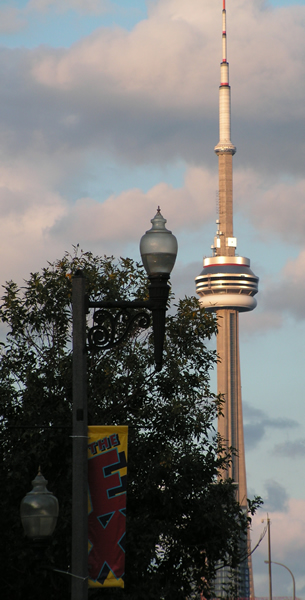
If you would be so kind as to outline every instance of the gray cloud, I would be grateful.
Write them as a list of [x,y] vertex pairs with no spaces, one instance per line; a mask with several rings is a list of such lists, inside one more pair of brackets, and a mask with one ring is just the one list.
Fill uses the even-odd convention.
[[258,444],[263,438],[269,428],[282,430],[289,429],[294,429],[299,426],[298,422],[293,419],[271,418],[263,411],[252,406],[245,402],[243,404],[244,430],[245,442],[246,450],[252,450],[256,448]]
[[60,0],[29,0],[24,11],[25,12],[44,12],[50,9],[57,10],[60,14],[70,10],[74,10],[84,15],[88,14],[97,15],[110,11],[113,5],[109,0],[66,0],[63,2]]
[[[179,2],[180,16],[176,18],[177,7],[165,0],[157,3],[148,20],[143,21],[132,31],[100,29],[67,50],[42,47],[32,50],[13,51],[3,50],[0,59],[1,79],[5,78],[7,84],[1,86],[0,95],[3,117],[0,127],[4,128],[14,151],[14,132],[18,126],[18,147],[35,143],[34,132],[38,132],[47,152],[54,153],[64,144],[68,152],[73,147],[82,152],[109,152],[122,160],[133,163],[170,160],[178,156],[191,163],[215,164],[212,149],[217,141],[218,119],[217,93],[218,75],[216,66],[221,46],[218,7],[206,2],[195,2],[191,11],[188,2]],[[229,24],[232,95],[233,142],[239,147],[247,150],[236,156],[236,164],[244,168],[251,164],[265,172],[290,172],[303,174],[302,152],[303,138],[299,120],[304,121],[305,68],[303,59],[305,42],[300,23],[305,11],[304,6],[287,13],[290,30],[278,10],[265,11],[254,2],[242,3],[232,0],[231,9],[235,19]],[[37,6],[51,3],[36,1]],[[73,4],[82,6],[80,1]]]
[[297,439],[293,441],[288,441],[280,443],[274,446],[273,453],[274,455],[286,458],[299,458],[305,456],[305,439],[304,438],[300,439]]
[[241,314],[240,325],[240,331],[241,339],[249,340],[251,338],[255,335],[264,335],[268,331],[278,329],[283,325],[283,318],[281,314],[272,310],[272,306],[264,309],[266,310],[262,310],[262,294],[260,294],[258,300],[258,308],[254,311],[247,314],[245,320]]
[[289,497],[287,492],[285,488],[279,483],[273,480],[265,481],[265,487],[267,495],[264,494],[264,509],[268,512],[273,512],[278,511],[283,512],[287,512],[288,508],[288,501]]
[[[218,95],[219,73],[217,64],[221,54],[221,17],[218,4],[202,0],[164,0],[151,3],[148,17],[131,30],[100,28],[67,49],[40,46],[32,50],[0,48],[0,162],[0,211],[24,214],[26,207],[56,200],[57,206],[50,218],[44,217],[38,234],[52,247],[80,241],[81,215],[88,210],[101,218],[100,196],[91,198],[87,183],[92,178],[98,179],[96,165],[106,157],[129,166],[158,163],[167,164],[179,157],[192,169],[193,165],[204,164],[214,170],[203,180],[204,186],[186,185],[180,190],[163,189],[172,214],[185,230],[196,232],[214,214],[217,161],[212,149],[218,140]],[[305,237],[305,222],[303,203],[305,183],[295,177],[285,186],[282,181],[283,174],[304,176],[302,159],[305,85],[305,41],[302,24],[305,14],[303,6],[283,10],[267,8],[265,3],[252,0],[231,0],[228,21],[230,73],[232,88],[232,139],[240,151],[234,159],[234,184],[236,192],[236,207],[243,210],[258,230],[275,231],[286,241],[295,235],[299,244]],[[277,284],[284,293],[279,298],[278,287],[270,285],[266,293],[265,315],[253,317],[254,330],[280,326],[282,312],[287,306],[303,319],[301,299],[291,298],[284,278]],[[106,207],[112,220],[112,206],[121,216],[123,203],[133,195],[132,190],[118,200],[112,198]],[[29,5],[31,10],[59,6],[59,0],[33,0]],[[97,223],[88,227],[84,241],[89,245],[97,242]],[[257,423],[249,426],[249,440],[264,435],[264,425]],[[16,230],[16,254],[20,232],[7,222],[8,239],[12,240]],[[178,210],[186,205],[191,207],[183,225]],[[122,239],[122,232],[107,228],[108,238]],[[23,245],[27,246],[27,234],[33,240],[32,233],[22,223]],[[82,0],[71,0],[70,6],[82,8],[90,5]],[[156,190],[145,195],[155,204]],[[102,2],[91,1],[91,8],[104,6]],[[33,194],[33,181],[39,178],[39,185]],[[304,291],[300,285],[295,287],[301,297]]]
[[7,35],[18,32],[26,26],[26,20],[24,15],[24,11],[18,9],[18,8],[11,6],[11,7],[8,6],[4,7],[0,7],[0,35],[3,34]]
[[[207,140],[211,149],[215,144],[215,133],[218,127],[216,105],[213,117],[204,113],[199,105],[190,111],[188,106],[165,106],[141,91],[141,78],[139,73],[139,90],[127,93],[122,89],[124,82],[109,81],[107,75],[91,69],[74,74],[72,64],[73,86],[47,85],[33,76],[33,69],[47,70],[50,62],[55,71],[61,70],[61,61],[68,60],[69,51],[41,47],[34,50],[20,50],[0,49],[0,72],[3,83],[0,92],[1,111],[0,128],[2,135],[0,142],[0,153],[6,149],[6,158],[38,150],[56,161],[56,154],[64,149],[66,153],[81,153],[84,159],[88,152],[97,155],[109,154],[129,164],[161,163],[179,157],[198,164],[206,154],[205,147]],[[212,151],[207,161],[216,163]],[[82,62],[81,48],[75,57]],[[106,37],[101,45],[100,52],[108,41]],[[142,53],[139,45],[138,52]]]
[[304,320],[305,316],[304,293],[305,295],[305,252],[303,249],[296,259],[288,260],[284,267],[276,277],[271,278],[265,287],[262,299],[262,305],[265,310],[271,310],[275,313],[285,313],[293,317],[296,321]]

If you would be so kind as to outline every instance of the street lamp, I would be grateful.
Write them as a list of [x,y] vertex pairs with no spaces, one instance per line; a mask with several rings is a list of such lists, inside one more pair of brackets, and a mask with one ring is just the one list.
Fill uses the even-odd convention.
[[[87,449],[88,438],[87,425],[87,367],[86,362],[87,348],[94,352],[113,348],[125,339],[136,321],[139,327],[146,328],[150,325],[146,309],[152,312],[155,363],[157,372],[162,369],[162,357],[165,328],[165,317],[169,292],[168,280],[175,262],[178,248],[176,238],[165,226],[165,221],[159,207],[155,216],[151,221],[152,226],[141,239],[140,250],[144,266],[147,272],[150,283],[148,300],[123,301],[91,301],[86,295],[85,278],[80,270],[76,272],[72,282],[73,332],[73,447],[72,480],[72,583],[71,600],[86,600],[88,593],[88,539],[87,512],[88,508],[87,493],[88,472]],[[89,330],[87,346],[86,331],[86,314],[90,308],[98,309],[94,315],[94,326]],[[114,309],[118,312],[115,317],[108,311]],[[134,309],[140,310],[134,314]]]
[[[273,561],[271,561],[272,564],[275,564],[284,567],[290,574],[292,578],[293,586],[293,600],[295,600],[296,596],[296,589],[295,582],[295,578],[291,570],[285,565],[279,562]],[[269,561],[265,561],[267,560],[263,561],[267,564],[269,563]]]
[[52,535],[56,525],[59,508],[57,498],[50,492],[46,489],[47,482],[41,473],[39,468],[38,474],[32,482],[33,490],[27,493],[20,503],[20,515],[25,534],[29,538],[36,542],[45,540]]

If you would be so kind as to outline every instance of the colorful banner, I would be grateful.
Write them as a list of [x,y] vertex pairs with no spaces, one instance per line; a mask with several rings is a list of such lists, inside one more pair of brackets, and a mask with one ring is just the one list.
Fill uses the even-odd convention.
[[125,557],[127,461],[128,426],[90,426],[88,430],[88,482],[89,486],[88,507],[88,553],[89,587],[124,587]]

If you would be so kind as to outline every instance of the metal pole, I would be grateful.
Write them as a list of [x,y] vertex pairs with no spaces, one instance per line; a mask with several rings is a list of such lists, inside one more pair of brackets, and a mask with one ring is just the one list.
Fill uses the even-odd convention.
[[88,596],[88,511],[87,486],[88,477],[87,452],[88,437],[87,428],[87,387],[86,340],[85,278],[81,271],[77,271],[72,281],[73,339],[73,449],[72,472],[72,566],[71,573],[72,577],[71,596],[72,600],[86,600]]
[[[288,570],[292,578],[293,584],[293,600],[295,600],[296,596],[296,591],[295,578],[291,570],[285,565],[281,563],[274,561],[272,561],[272,564],[275,564],[283,567]],[[265,563],[269,561],[264,561]]]
[[154,342],[154,360],[155,358],[156,371],[160,371],[162,369],[163,349],[165,334],[165,321],[167,306],[167,302],[170,288],[168,284],[169,275],[165,274],[163,275],[149,276],[150,283],[149,288],[149,296],[152,307],[153,330]]
[[268,560],[269,580],[269,600],[272,600],[272,582],[271,563],[271,544],[270,525],[270,520],[268,514],[267,516],[267,520],[268,540]]

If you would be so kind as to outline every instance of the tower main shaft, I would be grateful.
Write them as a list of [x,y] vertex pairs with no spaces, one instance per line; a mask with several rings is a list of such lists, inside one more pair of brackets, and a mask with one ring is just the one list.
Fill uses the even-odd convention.
[[[232,462],[224,476],[229,477],[235,482],[237,499],[243,509],[247,512],[247,493],[241,391],[239,345],[239,312],[253,310],[257,304],[254,296],[258,290],[258,279],[251,270],[249,259],[235,255],[236,239],[233,234],[233,167],[232,160],[236,150],[231,141],[231,92],[229,82],[229,65],[227,60],[226,11],[225,0],[223,0],[222,21],[222,56],[219,95],[219,142],[214,149],[218,157],[219,173],[219,217],[216,222],[218,227],[212,248],[214,256],[204,259],[202,272],[196,279],[196,290],[200,297],[200,305],[208,311],[216,311],[218,324],[217,349],[219,360],[217,367],[217,389],[224,399],[223,414],[218,420],[218,430],[227,449],[232,447],[238,452],[232,456]],[[249,556],[239,564],[237,590],[239,598],[254,598],[251,557]],[[221,569],[215,583],[215,596],[220,598],[225,595],[223,589],[229,581],[229,572],[225,569]],[[245,556],[250,543],[249,538],[242,543]]]

